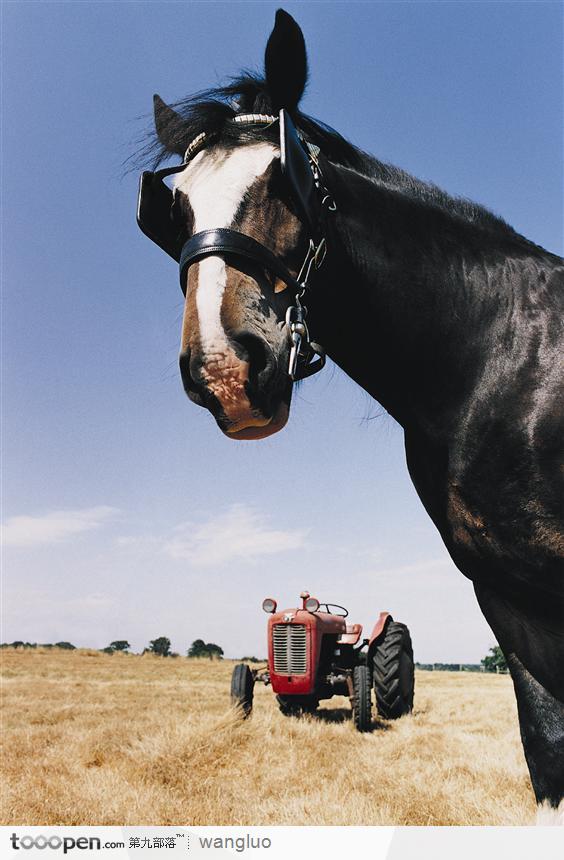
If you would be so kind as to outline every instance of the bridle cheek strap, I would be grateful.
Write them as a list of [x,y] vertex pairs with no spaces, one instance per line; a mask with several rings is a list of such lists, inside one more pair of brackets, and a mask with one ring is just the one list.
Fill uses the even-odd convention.
[[248,260],[273,273],[296,293],[300,292],[301,286],[297,279],[293,277],[288,269],[268,248],[252,238],[229,228],[216,228],[202,231],[195,234],[184,244],[181,251],[179,264],[181,289],[186,295],[187,281],[187,271],[191,264],[209,256],[218,255],[225,255]]

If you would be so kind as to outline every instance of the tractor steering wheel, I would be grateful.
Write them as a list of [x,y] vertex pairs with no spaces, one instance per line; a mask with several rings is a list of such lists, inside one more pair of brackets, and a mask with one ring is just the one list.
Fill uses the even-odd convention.
[[[348,610],[344,607],[340,605],[336,604],[326,603],[320,603],[320,606],[325,606],[328,614],[334,614],[344,618],[348,617]],[[338,612],[333,612],[330,607],[342,610],[342,613]]]

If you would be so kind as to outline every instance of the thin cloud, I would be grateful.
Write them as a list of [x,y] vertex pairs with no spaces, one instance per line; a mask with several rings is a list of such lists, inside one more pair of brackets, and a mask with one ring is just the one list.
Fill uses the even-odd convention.
[[449,569],[455,567],[451,559],[448,557],[446,558],[435,558],[395,567],[383,567],[375,571],[376,575],[389,575],[398,576],[423,573],[423,572]]
[[2,541],[4,546],[19,547],[32,547],[42,545],[60,544],[82,534],[99,528],[119,513],[118,509],[108,506],[98,506],[82,509],[52,511],[40,516],[16,516],[8,518],[2,526]]
[[448,556],[425,559],[415,562],[396,566],[392,564],[366,568],[358,571],[358,576],[362,578],[365,582],[386,584],[395,588],[411,590],[423,586],[427,588],[446,585],[455,577],[458,572],[452,560]]
[[172,559],[183,559],[200,566],[213,566],[240,559],[253,561],[262,556],[276,554],[298,549],[304,545],[309,530],[296,529],[292,530],[272,529],[265,517],[252,508],[239,504],[233,506],[225,513],[199,524],[187,523],[178,526],[169,540],[165,541],[163,549]]
[[22,615],[25,619],[29,610],[45,613],[59,618],[69,613],[75,614],[87,612],[106,611],[117,603],[115,598],[102,592],[92,592],[72,597],[53,596],[49,591],[34,589],[15,590],[7,595],[7,603],[11,608],[9,613],[11,620]]

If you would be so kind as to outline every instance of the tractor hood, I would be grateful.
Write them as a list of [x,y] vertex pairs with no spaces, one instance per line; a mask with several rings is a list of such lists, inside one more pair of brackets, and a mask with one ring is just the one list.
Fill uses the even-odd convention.
[[313,612],[303,609],[292,608],[282,610],[271,615],[268,622],[268,653],[269,671],[274,692],[287,695],[311,695],[315,689],[320,653],[324,636],[335,636],[335,642],[346,630],[345,618],[322,612]]
[[277,624],[298,624],[317,627],[322,634],[331,634],[340,635],[346,631],[346,625],[345,618],[334,614],[319,611],[313,612],[300,608],[291,608],[278,611],[272,614],[269,620],[269,632],[271,626]]

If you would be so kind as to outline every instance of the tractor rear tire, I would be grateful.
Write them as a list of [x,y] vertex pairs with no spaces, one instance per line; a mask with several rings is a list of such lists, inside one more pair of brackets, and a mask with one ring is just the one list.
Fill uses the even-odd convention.
[[377,645],[373,657],[373,681],[378,713],[385,719],[393,720],[411,712],[413,707],[414,689],[414,674],[413,651],[410,634],[406,625],[393,621],[388,623],[382,641]]
[[277,695],[277,701],[281,712],[284,716],[297,717],[307,714],[313,714],[316,710],[319,704],[319,700],[315,697],[311,696],[289,696]]
[[366,732],[370,730],[371,726],[371,681],[369,668],[365,665],[357,665],[353,671],[353,697],[352,702],[354,726],[360,732]]
[[251,714],[253,702],[254,686],[254,679],[251,671],[246,664],[241,663],[235,666],[232,674],[231,689],[231,700],[233,706],[240,709],[245,719]]

